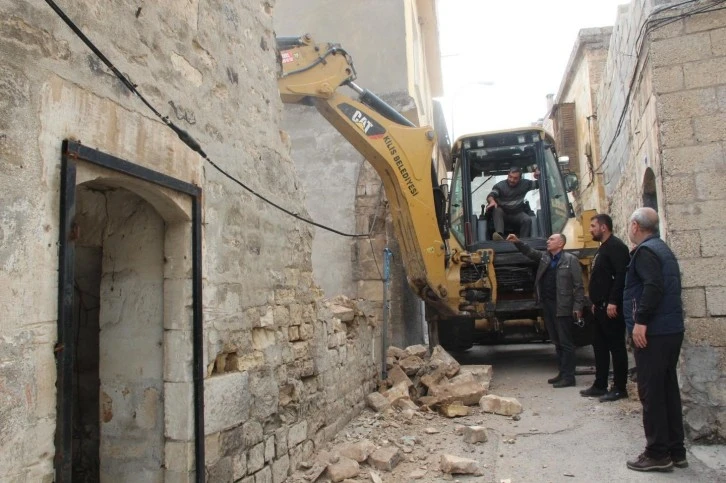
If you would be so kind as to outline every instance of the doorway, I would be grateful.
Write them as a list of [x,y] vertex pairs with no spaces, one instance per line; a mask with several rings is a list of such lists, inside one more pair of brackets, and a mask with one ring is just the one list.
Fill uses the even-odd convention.
[[[202,354],[200,189],[194,186],[69,141],[63,145],[60,242],[58,342],[58,399],[56,481],[159,481],[204,477]],[[186,446],[187,461],[166,457]]]

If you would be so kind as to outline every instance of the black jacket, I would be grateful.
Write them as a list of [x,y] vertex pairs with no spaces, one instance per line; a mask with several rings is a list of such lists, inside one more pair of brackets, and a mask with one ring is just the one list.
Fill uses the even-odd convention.
[[623,292],[626,272],[630,257],[628,247],[618,238],[612,235],[601,244],[593,260],[588,292],[590,300],[597,306],[613,304],[622,310],[623,302]]

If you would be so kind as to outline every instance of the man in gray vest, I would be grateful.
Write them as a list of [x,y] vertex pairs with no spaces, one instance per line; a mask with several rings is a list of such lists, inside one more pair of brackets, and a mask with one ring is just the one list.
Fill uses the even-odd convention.
[[517,235],[511,234],[506,239],[513,242],[520,252],[538,264],[535,280],[535,287],[537,298],[543,309],[543,316],[550,339],[554,343],[558,359],[559,373],[547,381],[555,388],[575,386],[575,346],[572,333],[573,317],[581,318],[584,304],[584,290],[581,267],[577,257],[563,250],[567,240],[563,234],[552,234],[546,242],[546,252],[537,251],[518,239]]
[[624,316],[628,333],[632,335],[637,374],[638,393],[643,407],[643,423],[647,444],[644,452],[635,459],[627,462],[627,468],[638,471],[671,471],[674,465],[680,468],[688,466],[684,444],[684,434],[681,402],[677,374],[677,364],[685,330],[681,297],[681,283],[679,265],[672,251],[658,236],[659,220],[657,212],[650,208],[638,208],[631,216],[628,229],[630,241],[637,246],[631,251],[631,259],[626,275],[624,294]]

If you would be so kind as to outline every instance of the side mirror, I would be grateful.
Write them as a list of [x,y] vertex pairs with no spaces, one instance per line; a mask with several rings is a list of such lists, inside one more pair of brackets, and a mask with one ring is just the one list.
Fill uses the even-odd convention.
[[558,156],[557,160],[559,166],[561,170],[566,170],[569,166],[569,160],[570,162],[569,156]]
[[564,178],[566,190],[568,192],[576,191],[579,187],[579,180],[577,175],[573,173],[568,173]]

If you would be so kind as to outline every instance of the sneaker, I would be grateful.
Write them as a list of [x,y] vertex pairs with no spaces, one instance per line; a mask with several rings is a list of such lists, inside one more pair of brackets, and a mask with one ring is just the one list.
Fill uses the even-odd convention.
[[629,469],[637,471],[657,471],[668,472],[673,470],[673,463],[669,455],[660,459],[654,459],[647,456],[644,452],[635,459],[636,460],[627,461],[626,465]]
[[628,397],[627,391],[614,388],[612,388],[599,398],[599,402],[609,402],[614,401]]
[[571,387],[576,385],[574,377],[573,379],[562,379],[559,381],[552,384],[553,389],[554,388],[560,388]]
[[498,232],[494,232],[492,235],[492,239],[496,241],[501,241],[505,240],[504,236]]
[[558,375],[554,377],[547,380],[547,383],[552,384],[556,383],[562,380],[562,376],[563,375],[559,374]]
[[690,465],[689,464],[685,455],[683,456],[671,456],[671,460],[672,460],[674,466],[678,468],[686,468]]
[[586,397],[599,397],[605,395],[608,391],[605,389],[597,387],[594,385],[586,389],[580,391],[581,396]]

